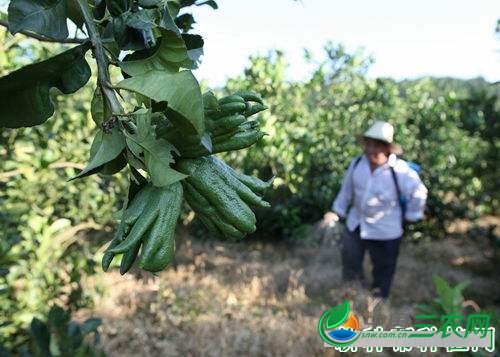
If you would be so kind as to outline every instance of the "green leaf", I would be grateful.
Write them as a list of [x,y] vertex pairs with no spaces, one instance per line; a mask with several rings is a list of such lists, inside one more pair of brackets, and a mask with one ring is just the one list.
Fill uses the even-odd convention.
[[119,82],[117,86],[120,88],[140,93],[158,102],[167,102],[169,108],[178,118],[177,122],[182,122],[182,126],[185,131],[201,134],[204,130],[202,96],[198,82],[190,71],[183,71],[174,73],[155,71],[151,71],[146,73],[129,78]]
[[92,8],[93,15],[95,19],[100,20],[104,17],[106,9],[106,5],[105,0],[94,0],[93,9]]
[[200,35],[184,34],[182,36],[188,50],[188,56],[191,61],[184,64],[184,67],[188,68],[193,69],[197,68],[200,61],[199,59],[203,54],[203,49],[204,43],[203,39]]
[[160,27],[173,32],[178,35],[180,35],[180,31],[175,22],[170,9],[168,5],[164,5],[162,12],[162,16],[159,22]]
[[127,12],[123,14],[126,24],[130,27],[140,30],[151,30],[155,25],[155,21],[154,21],[157,11],[153,9],[144,9],[139,11],[133,12]]
[[49,346],[50,340],[50,334],[47,325],[38,319],[34,317],[31,322],[30,329],[30,334],[33,338],[36,344],[37,349],[40,354],[44,356],[49,356],[50,354]]
[[98,171],[99,174],[104,175],[108,175],[110,176],[115,174],[121,171],[127,164],[127,160],[126,155],[122,152],[114,159],[101,166]]
[[180,6],[177,1],[168,1],[167,4],[168,9],[170,16],[171,14],[172,19],[176,17],[178,14],[180,10]]
[[453,289],[459,293],[461,294],[463,290],[464,290],[470,285],[470,281],[463,281],[456,285]]
[[149,40],[145,41],[143,30],[139,30],[135,28],[128,26],[127,19],[130,13],[124,13],[117,17],[114,17],[111,23],[112,30],[114,39],[119,46],[122,50],[141,50],[149,47]]
[[126,157],[127,160],[130,165],[134,168],[138,170],[146,170],[146,168],[144,164],[139,158],[135,156],[131,150],[127,150]]
[[138,2],[141,7],[146,8],[152,8],[157,6],[160,5],[162,0],[139,0]]
[[174,32],[163,30],[159,45],[150,57],[144,59],[122,62],[120,66],[124,72],[132,76],[140,75],[152,71],[162,71],[177,72],[182,65],[187,63],[192,64],[192,60],[189,57],[185,42],[182,38],[177,36]]
[[70,319],[69,313],[67,312],[61,307],[57,305],[53,305],[55,306],[52,306],[48,314],[47,323],[49,327],[49,329],[53,329],[57,331],[63,331],[68,323],[69,323]]
[[463,299],[461,293],[461,291],[451,287],[448,282],[439,276],[434,274],[433,279],[434,283],[439,296],[439,302],[443,310],[448,314],[455,313],[459,313],[461,309],[461,303]]
[[174,161],[170,153],[176,149],[165,140],[161,139],[153,141],[147,141],[142,143],[145,150],[144,155],[145,164],[150,175],[154,186],[160,187],[167,186],[175,182],[183,179],[187,176],[170,168],[170,164],[174,162]]
[[116,17],[121,15],[129,10],[132,4],[132,0],[105,0],[107,8],[112,17]]
[[196,23],[193,16],[190,14],[182,14],[175,19],[175,23],[177,26],[179,28],[185,32],[187,32],[194,27],[191,26]]
[[207,5],[211,7],[215,10],[219,9],[217,3],[213,0],[206,0],[208,1],[203,1],[195,5],[200,6]]
[[210,110],[215,111],[219,110],[219,106],[217,98],[212,91],[208,91],[204,93],[203,94],[203,101],[204,109],[206,110]]
[[84,21],[84,19],[76,0],[66,0],[67,11],[67,15],[70,20],[77,25],[78,28],[82,28]]
[[67,14],[67,5],[66,0],[12,0],[9,5],[8,9],[9,21],[9,29],[12,34],[18,33],[23,30],[28,30],[58,40],[65,40],[68,36],[68,30],[66,22]]
[[105,102],[103,98],[102,92],[99,85],[95,89],[91,104],[91,114],[92,118],[98,127],[101,127],[103,122],[107,121],[111,116],[111,112]]
[[86,84],[91,74],[90,68],[84,57],[90,46],[88,43],[74,48],[41,62],[29,65],[0,78],[0,96],[3,104],[0,108],[0,127],[16,128],[41,124],[54,114],[54,108],[49,95],[49,88],[56,87],[65,94],[73,93]]
[[156,139],[155,134],[155,130],[151,123],[151,111],[139,110],[136,114],[137,133],[133,134],[127,134],[127,144],[133,154],[139,158],[142,153],[144,157],[144,162],[153,184],[158,187],[167,186],[186,177],[187,176],[174,170],[170,166],[174,161],[171,152],[175,151],[175,147],[164,139]]
[[110,133],[106,133],[101,130],[98,131],[95,137],[90,150],[90,157],[88,165],[77,175],[70,180],[90,175],[97,172],[101,166],[117,158],[126,146],[125,138],[121,132],[117,128],[113,128]]

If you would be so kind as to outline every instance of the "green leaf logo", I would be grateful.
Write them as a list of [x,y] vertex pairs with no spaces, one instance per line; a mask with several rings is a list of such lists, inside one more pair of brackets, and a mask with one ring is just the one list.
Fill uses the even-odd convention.
[[355,342],[360,337],[360,333],[355,331],[358,329],[357,321],[354,315],[350,314],[350,308],[349,303],[346,299],[343,303],[331,308],[324,313],[319,320],[318,325],[318,333],[325,343],[338,347],[347,346]]
[[350,308],[347,300],[341,304],[334,307],[328,310],[325,314],[327,316],[325,325],[326,329],[332,329],[340,325],[345,322],[349,314]]

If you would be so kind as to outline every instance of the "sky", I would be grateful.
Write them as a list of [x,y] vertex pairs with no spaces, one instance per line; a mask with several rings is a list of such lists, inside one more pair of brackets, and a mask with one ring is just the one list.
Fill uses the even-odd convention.
[[[265,55],[272,49],[281,49],[285,54],[289,65],[287,78],[297,80],[306,79],[313,68],[303,60],[304,49],[310,50],[319,61],[324,58],[323,48],[328,41],[346,46],[349,51],[361,50],[375,60],[368,73],[369,77],[391,77],[397,79],[416,78],[424,76],[471,78],[481,76],[490,81],[500,81],[500,35],[495,34],[496,23],[500,16],[500,0],[299,0],[216,0],[219,6],[218,11],[206,6],[189,8],[197,21],[193,33],[200,33],[205,40],[204,55],[200,68],[194,72],[198,79],[207,81],[210,87],[222,86],[227,79],[240,75],[248,64],[250,55]],[[6,0],[0,0],[0,6],[5,8]]]
[[490,81],[500,81],[500,36],[495,34],[496,23],[500,16],[500,0],[349,0],[302,0],[298,2],[290,0],[217,0],[220,9],[214,11],[208,6],[192,8],[197,23],[193,32],[201,34],[205,40],[204,55],[200,68],[194,72],[198,79],[207,80],[210,86],[221,86],[228,78],[238,76],[249,63],[249,56],[257,54],[266,55],[271,48],[283,50],[290,65],[287,73],[288,79],[305,79],[311,70],[303,59],[304,49],[310,49],[317,59],[322,59],[324,54],[323,47],[329,41],[342,44],[350,51],[361,49],[376,60],[369,70],[369,77],[391,77],[396,79],[415,78],[423,76],[450,76],[460,78],[471,78],[481,76]]

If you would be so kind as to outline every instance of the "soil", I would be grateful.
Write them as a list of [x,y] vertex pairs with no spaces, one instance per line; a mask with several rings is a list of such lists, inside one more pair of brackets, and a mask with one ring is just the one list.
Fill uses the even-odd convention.
[[[367,289],[360,284],[342,284],[338,237],[341,228],[327,229],[318,224],[311,235],[300,241],[263,242],[255,239],[237,243],[195,238],[184,232],[182,242],[177,248],[175,265],[156,276],[136,270],[122,277],[116,270],[99,275],[88,282],[89,287],[103,289],[104,295],[98,299],[94,309],[85,311],[83,317],[98,316],[103,319],[101,343],[108,356],[230,356],[239,355],[264,356],[298,356],[339,355],[334,349],[324,348],[317,331],[318,318],[329,308],[348,299],[356,316],[368,317],[373,299]],[[500,304],[500,285],[497,250],[498,234],[499,218],[489,216],[487,224],[482,221],[459,226],[448,239],[438,240],[403,241],[390,300],[382,307],[391,314],[414,316],[416,305],[429,302],[437,295],[431,279],[435,273],[454,285],[463,281],[471,281],[463,296],[479,306],[497,309]],[[365,271],[369,282],[370,262],[366,257]],[[384,350],[383,355],[395,355],[391,350]]]

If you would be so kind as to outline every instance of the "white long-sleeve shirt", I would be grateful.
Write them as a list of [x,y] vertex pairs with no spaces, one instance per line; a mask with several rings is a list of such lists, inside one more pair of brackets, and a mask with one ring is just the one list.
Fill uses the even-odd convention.
[[404,160],[397,159],[395,155],[391,153],[387,163],[377,168],[371,172],[368,160],[364,154],[358,163],[354,165],[354,160],[350,165],[344,176],[341,188],[332,205],[332,210],[342,217],[347,217],[347,228],[352,232],[359,224],[361,239],[387,240],[399,238],[403,234],[402,219],[402,211],[390,166],[394,168],[401,194],[407,201],[405,219],[409,221],[416,221],[422,218],[427,195],[427,189],[423,184],[416,172],[410,168]]

